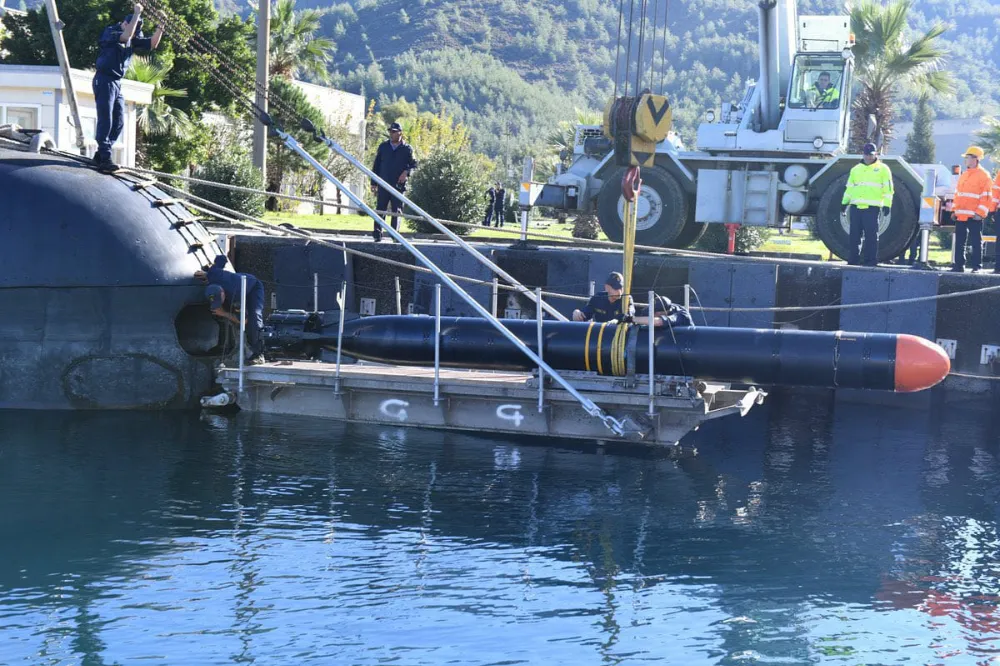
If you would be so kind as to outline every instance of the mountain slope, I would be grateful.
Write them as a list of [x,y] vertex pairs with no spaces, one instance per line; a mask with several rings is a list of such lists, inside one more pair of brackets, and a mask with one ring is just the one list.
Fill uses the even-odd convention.
[[[337,42],[336,85],[371,96],[404,96],[428,110],[446,108],[475,129],[475,147],[495,155],[507,150],[520,153],[539,145],[557,121],[574,117],[574,107],[602,108],[613,92],[618,28],[618,4],[609,0],[541,0],[528,4],[505,0],[356,0],[334,3],[322,0],[298,0],[298,6],[327,9],[323,30]],[[672,100],[676,125],[688,142],[705,110],[724,101],[740,99],[746,78],[757,78],[757,4],[755,0],[671,0],[668,7],[670,32],[667,39],[664,64],[662,27],[655,32],[653,77],[649,76],[650,36],[647,31],[642,86],[650,85],[657,92],[662,87]],[[952,53],[947,64],[959,81],[958,98],[934,100],[940,117],[974,117],[993,112],[1000,98],[1000,84],[992,74],[1000,60],[1000,6],[983,0],[955,3],[950,0],[918,0],[911,15],[911,28],[923,30],[939,19],[954,24],[944,40]],[[800,0],[800,14],[828,14],[843,11],[842,0]],[[634,90],[639,20],[636,11],[629,87]],[[663,25],[663,2],[656,6],[658,27]],[[911,103],[902,102],[904,117]],[[627,24],[629,2],[624,3]]]
[[[473,128],[475,148],[493,155],[507,154],[514,159],[539,149],[557,121],[574,118],[574,108],[601,109],[613,93],[616,56],[624,74],[624,54],[617,53],[619,4],[611,0],[537,0],[531,3],[502,0],[297,0],[297,7],[324,9],[323,32],[337,43],[334,84],[346,90],[384,99],[402,95],[427,110],[445,109]],[[652,39],[647,31],[641,86],[664,91],[672,101],[676,126],[688,143],[706,108],[741,98],[746,78],[757,78],[757,0],[665,0],[654,5],[658,27]],[[993,74],[1000,64],[1000,5],[987,0],[916,0],[910,19],[912,30],[925,30],[937,19],[954,25],[944,37],[951,54],[947,65],[958,81],[958,95],[952,99],[933,99],[939,117],[977,117],[995,112],[1000,101],[1000,82]],[[842,13],[844,0],[799,0],[799,14]],[[636,4],[629,82],[630,91],[635,85],[639,16]],[[247,7],[245,0],[215,0],[222,11]],[[664,51],[662,26],[665,7],[670,30]],[[623,0],[626,25],[633,0]],[[901,101],[904,119],[913,102]],[[650,76],[650,50],[655,64]]]

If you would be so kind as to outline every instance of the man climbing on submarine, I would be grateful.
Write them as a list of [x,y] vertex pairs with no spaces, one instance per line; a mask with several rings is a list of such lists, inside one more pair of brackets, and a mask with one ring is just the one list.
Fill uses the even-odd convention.
[[246,307],[250,315],[246,320],[247,356],[249,365],[264,364],[262,331],[264,323],[263,314],[265,297],[263,283],[253,275],[224,270],[228,259],[225,255],[217,255],[213,265],[205,270],[196,271],[194,277],[207,283],[205,294],[212,314],[232,322],[239,328],[241,319],[231,313],[235,311],[239,313],[240,293],[242,277],[246,276]]
[[119,23],[112,24],[104,29],[99,38],[99,51],[96,63],[96,71],[92,81],[98,117],[95,132],[97,151],[92,159],[94,166],[104,173],[114,173],[120,167],[112,161],[112,146],[118,139],[124,127],[125,115],[125,103],[121,90],[122,80],[127,72],[135,49],[153,51],[158,47],[164,32],[164,27],[160,25],[151,37],[144,37],[142,30],[142,4],[135,3],[132,13]]

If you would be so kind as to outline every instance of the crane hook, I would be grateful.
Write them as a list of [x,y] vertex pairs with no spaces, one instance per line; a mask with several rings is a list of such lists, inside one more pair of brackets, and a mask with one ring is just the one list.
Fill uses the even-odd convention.
[[640,176],[640,167],[636,166],[630,166],[626,172],[622,181],[622,192],[626,201],[634,201],[639,195],[642,182]]

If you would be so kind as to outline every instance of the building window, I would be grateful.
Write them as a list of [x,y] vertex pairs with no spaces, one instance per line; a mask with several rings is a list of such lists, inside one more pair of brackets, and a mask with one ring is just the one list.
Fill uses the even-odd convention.
[[0,105],[0,124],[16,124],[25,129],[40,129],[39,124],[39,107],[35,106]]

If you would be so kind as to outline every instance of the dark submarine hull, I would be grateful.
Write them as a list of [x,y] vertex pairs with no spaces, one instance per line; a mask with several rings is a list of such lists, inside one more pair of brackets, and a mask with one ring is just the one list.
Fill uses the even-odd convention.
[[155,204],[169,195],[153,187],[133,190],[129,178],[104,175],[69,158],[10,149],[0,141],[0,227],[4,240],[0,247],[0,307],[5,315],[0,320],[0,408],[75,409],[152,409],[197,408],[199,399],[214,383],[213,367],[221,330],[208,311],[193,273],[222,250],[205,229],[182,206]]
[[[940,382],[950,372],[950,360],[939,346],[913,335],[708,327],[657,327],[653,336],[655,374],[691,376],[702,379],[762,385],[870,389],[903,392],[921,391]],[[618,337],[619,324],[544,321],[542,359],[555,370],[592,371],[605,375],[644,374],[648,373],[648,326],[630,326]],[[345,321],[342,351],[361,360],[407,365],[434,365],[435,318],[426,316],[377,316]],[[485,319],[441,317],[440,364],[447,367],[500,370],[531,370],[536,365]],[[501,320],[525,345],[538,353],[537,321]],[[336,348],[336,334],[326,330],[317,342]]]

